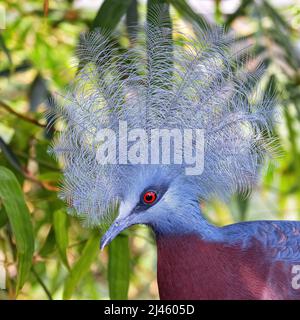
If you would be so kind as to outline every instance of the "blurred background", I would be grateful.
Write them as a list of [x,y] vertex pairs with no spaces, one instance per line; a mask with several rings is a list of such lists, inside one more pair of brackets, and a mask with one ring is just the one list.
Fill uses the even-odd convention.
[[156,248],[152,233],[145,227],[135,227],[117,237],[113,243],[101,253],[99,249],[100,231],[84,229],[78,220],[66,214],[66,204],[59,200],[58,193],[61,175],[58,163],[46,152],[55,133],[53,129],[47,131],[44,111],[52,107],[47,101],[56,92],[63,94],[67,85],[72,81],[76,72],[74,65],[74,52],[79,36],[83,32],[97,28],[115,31],[120,51],[125,49],[132,44],[133,29],[127,27],[146,22],[148,8],[157,5],[168,5],[171,19],[176,26],[183,26],[192,32],[192,23],[202,26],[207,22],[219,25],[225,25],[228,30],[233,29],[237,35],[236,41],[244,45],[252,45],[250,52],[253,56],[259,56],[266,68],[260,78],[251,87],[261,86],[264,90],[278,93],[278,109],[282,114],[273,134],[278,137],[281,156],[273,163],[266,164],[262,171],[262,179],[247,199],[236,194],[228,204],[216,199],[202,205],[203,212],[214,224],[223,225],[244,220],[267,219],[300,219],[300,89],[300,1],[292,0],[107,0],[62,0],[34,1],[0,0],[0,299],[158,299],[156,280]]

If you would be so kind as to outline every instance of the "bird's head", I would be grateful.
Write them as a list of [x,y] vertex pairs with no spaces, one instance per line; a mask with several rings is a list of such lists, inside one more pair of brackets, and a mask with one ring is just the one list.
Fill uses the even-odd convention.
[[[162,233],[166,234],[178,231],[182,231],[186,220],[189,219],[188,212],[192,214],[194,213],[199,214],[199,206],[197,196],[194,192],[194,189],[188,179],[181,176],[173,177],[170,172],[169,176],[161,175],[159,169],[153,168],[149,170],[142,169],[143,174],[136,178],[134,185],[128,187],[120,202],[117,217],[103,237],[101,243],[101,248],[103,248],[109,243],[122,231],[133,225],[142,224],[149,226],[158,234]],[[180,230],[176,230],[177,225]]]
[[[94,32],[82,38],[78,50],[81,68],[74,83],[60,106],[56,104],[55,113],[61,115],[66,124],[65,128],[54,145],[54,152],[62,162],[65,177],[62,195],[80,215],[85,217],[89,224],[97,225],[118,210],[118,216],[103,238],[102,245],[109,243],[118,233],[134,224],[148,224],[157,232],[171,232],[183,226],[193,213],[198,210],[198,199],[206,200],[212,196],[227,196],[237,191],[246,190],[255,182],[258,170],[266,153],[272,145],[267,137],[272,126],[273,100],[267,93],[251,95],[251,100],[247,98],[261,71],[247,71],[246,64],[239,68],[236,50],[231,47],[233,39],[220,30],[204,31],[195,28],[193,36],[182,34],[180,42],[172,42],[166,35],[170,34],[146,26],[143,39],[138,37],[134,47],[129,47],[124,56],[112,42],[110,38],[98,32]],[[141,158],[141,151],[147,152],[136,136],[150,133],[152,129],[178,130],[184,138],[184,130],[204,130],[202,174],[186,175],[186,162],[176,163],[186,157],[186,152],[169,164],[147,164],[150,155]],[[133,147],[124,158],[118,152],[128,146]],[[121,122],[126,124],[129,133],[121,137]],[[192,143],[192,150],[197,153],[197,143]],[[98,132],[106,133],[105,140]],[[126,161],[131,157],[137,162]],[[113,133],[118,133],[118,140]]]

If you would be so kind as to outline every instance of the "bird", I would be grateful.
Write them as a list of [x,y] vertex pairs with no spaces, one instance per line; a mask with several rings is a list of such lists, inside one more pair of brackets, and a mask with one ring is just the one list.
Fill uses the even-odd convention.
[[[171,28],[163,23],[146,23],[141,32],[137,32],[134,44],[122,52],[111,36],[99,29],[82,35],[77,48],[77,55],[80,67],[74,81],[63,96],[59,96],[55,102],[55,116],[64,122],[64,128],[53,143],[52,151],[62,164],[64,179],[61,196],[70,206],[69,212],[79,217],[88,226],[111,223],[101,241],[101,248],[105,247],[122,231],[134,225],[143,224],[154,230],[157,247],[157,278],[160,300],[237,299],[300,299],[299,271],[300,259],[300,221],[247,221],[224,226],[216,226],[206,219],[199,204],[215,198],[226,200],[238,192],[247,196],[253,186],[259,182],[260,172],[265,162],[272,160],[276,142],[272,132],[276,120],[275,99],[273,94],[253,85],[261,75],[263,66],[259,64],[253,70],[249,70],[249,58],[239,59],[244,51],[238,46],[234,35],[218,27],[202,28],[194,26],[192,32],[177,31],[177,38],[173,40]],[[149,160],[152,149],[147,142],[157,129],[165,129],[167,133],[178,133],[181,138],[188,132],[195,134],[197,128],[203,132],[200,173],[187,174],[192,162],[182,161],[186,154],[179,147],[163,164],[161,159],[155,163]],[[189,146],[196,152],[199,148],[194,138]],[[161,139],[153,146],[160,150],[165,146]],[[120,133],[126,125],[126,137]],[[170,138],[174,150],[176,143]],[[134,161],[129,162],[129,155]]]

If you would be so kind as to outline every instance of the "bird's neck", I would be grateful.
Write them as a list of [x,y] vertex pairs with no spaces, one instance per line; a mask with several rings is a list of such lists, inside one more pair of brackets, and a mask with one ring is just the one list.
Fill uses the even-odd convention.
[[179,213],[170,216],[166,215],[164,221],[161,221],[155,225],[151,225],[156,235],[157,239],[178,235],[182,236],[186,236],[195,235],[200,238],[206,241],[223,241],[223,236],[222,229],[211,224],[204,218],[198,207],[194,207],[188,212],[188,216],[186,213],[181,215]]

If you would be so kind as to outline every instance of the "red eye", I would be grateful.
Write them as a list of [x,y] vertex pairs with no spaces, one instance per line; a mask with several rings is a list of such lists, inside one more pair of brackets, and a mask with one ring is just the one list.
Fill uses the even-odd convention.
[[145,192],[145,193],[143,197],[144,202],[147,204],[152,204],[157,198],[157,194],[153,191],[149,191]]

